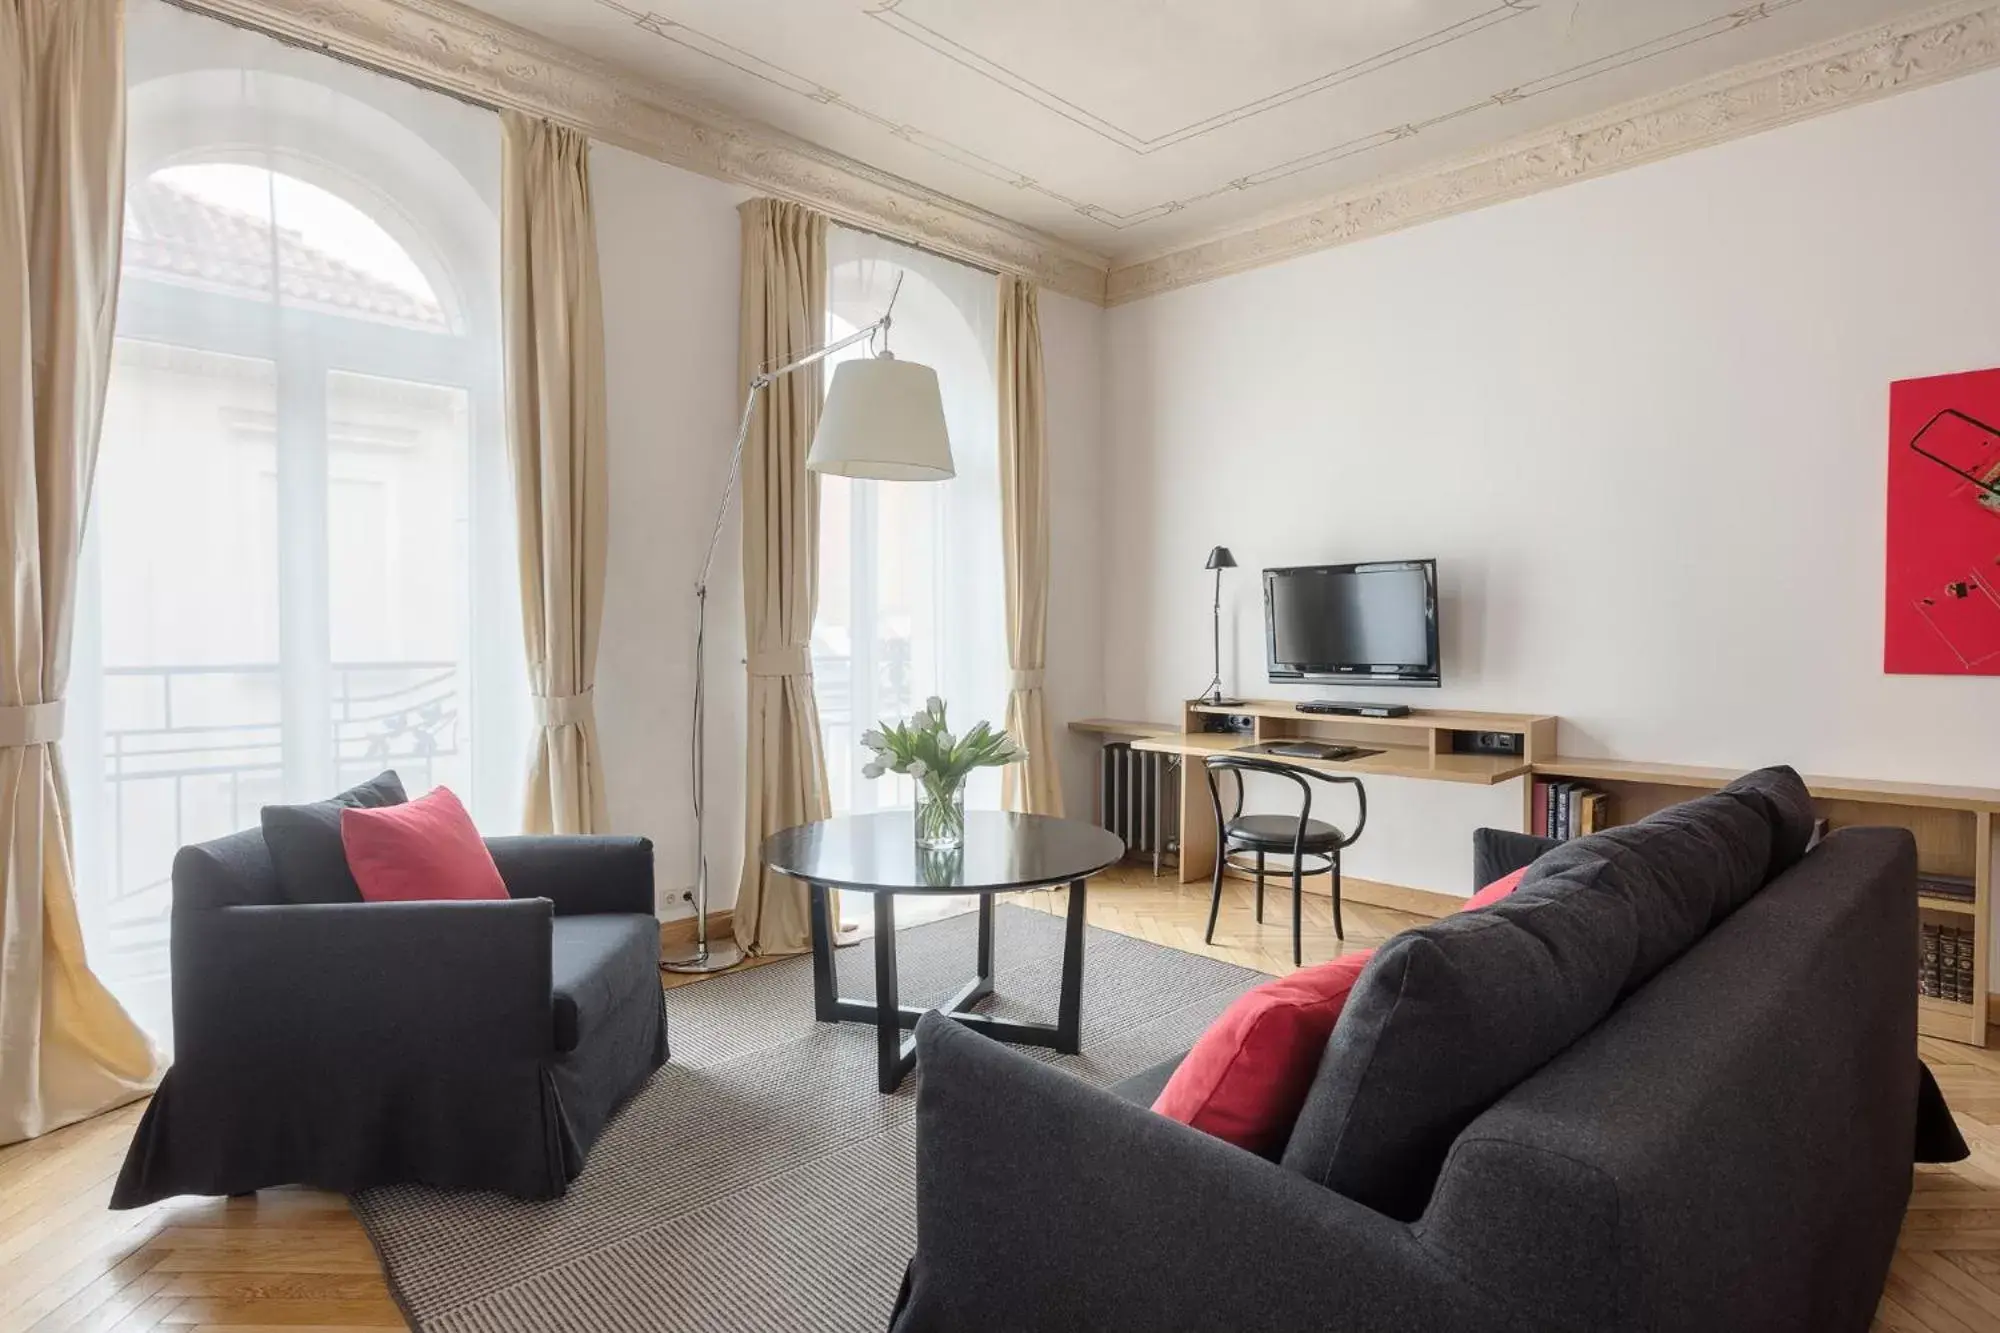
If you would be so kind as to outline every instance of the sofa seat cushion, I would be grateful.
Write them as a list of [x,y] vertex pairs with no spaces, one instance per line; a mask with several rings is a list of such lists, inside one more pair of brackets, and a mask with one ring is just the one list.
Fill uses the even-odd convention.
[[1154,1101],[1152,1110],[1245,1149],[1274,1159],[1284,1147],[1316,1073],[1328,1039],[1372,951],[1363,951],[1299,970],[1245,992],[1205,1031]]
[[1568,842],[1535,859],[1515,892],[1479,910],[1458,913],[1389,940],[1360,979],[1333,1034],[1282,1159],[1284,1165],[1390,1217],[1413,1222],[1422,1215],[1446,1153],[1461,1131],[1485,1108],[1602,1021],[1621,999],[1684,952],[1763,885],[1774,839],[1766,805],[1729,793],[1716,793],[1660,812],[1640,822]]
[[635,914],[598,914],[554,918],[552,933],[552,970],[554,1045],[557,1053],[576,1050],[583,1032],[635,996],[652,1003],[652,992],[660,988],[658,923],[650,916]]

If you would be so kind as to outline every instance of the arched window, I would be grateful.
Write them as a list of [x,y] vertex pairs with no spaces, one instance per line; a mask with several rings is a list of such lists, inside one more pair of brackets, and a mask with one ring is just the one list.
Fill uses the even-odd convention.
[[[1007,670],[999,483],[995,359],[997,287],[991,274],[868,234],[833,225],[828,233],[828,338],[837,338],[879,318],[896,292],[890,350],[937,370],[956,469],[955,479],[942,483],[887,483],[826,477],[821,482],[819,596],[813,644],[815,679],[834,810],[844,812],[907,805],[913,798],[907,778],[862,779],[859,735],[881,719],[907,716],[934,694],[948,701],[954,731],[983,719],[1004,723]],[[968,805],[998,808],[998,770],[982,770],[967,787]],[[866,355],[859,346],[832,359]]]
[[492,832],[509,831],[520,802],[526,697],[500,398],[497,121],[488,113],[162,5],[134,5],[128,29],[128,179],[117,335],[80,586],[70,759],[76,792],[82,913],[93,966],[157,1039],[166,1040],[168,875],[175,847],[256,825],[262,804],[315,800],[393,767],[413,794],[449,784]]

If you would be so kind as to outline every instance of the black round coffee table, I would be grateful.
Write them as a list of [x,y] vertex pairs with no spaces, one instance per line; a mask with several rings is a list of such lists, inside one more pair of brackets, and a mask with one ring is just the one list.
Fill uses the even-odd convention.
[[[1090,824],[1051,817],[984,811],[968,811],[962,847],[952,852],[925,852],[915,846],[912,812],[900,811],[840,817],[784,830],[766,839],[761,854],[766,866],[809,885],[816,1017],[821,1022],[864,1022],[877,1028],[879,1090],[892,1093],[915,1064],[914,1041],[901,1037],[927,1011],[898,1003],[894,898],[901,894],[979,895],[976,975],[937,1009],[994,1039],[1078,1052],[1086,879],[1123,858],[1126,845],[1116,835]],[[1001,1020],[968,1011],[993,991],[993,926],[995,893],[1065,884],[1070,885],[1057,1020],[1054,1025]],[[876,996],[872,1003],[838,996],[828,891],[835,889],[874,895]]]

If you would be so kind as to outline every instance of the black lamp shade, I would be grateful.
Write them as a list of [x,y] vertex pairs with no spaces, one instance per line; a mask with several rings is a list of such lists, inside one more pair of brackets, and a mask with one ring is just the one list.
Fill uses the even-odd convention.
[[1208,570],[1216,570],[1236,567],[1237,563],[1228,548],[1222,546],[1218,546],[1213,548],[1209,554],[1204,568]]

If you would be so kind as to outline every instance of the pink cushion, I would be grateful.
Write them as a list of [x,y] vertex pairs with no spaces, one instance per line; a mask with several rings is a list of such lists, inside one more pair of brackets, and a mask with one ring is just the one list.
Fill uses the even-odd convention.
[[369,809],[351,808],[341,810],[341,835],[347,861],[364,901],[495,900],[509,897],[494,861],[463,805],[448,788],[438,787],[427,795],[400,805]]
[[1470,897],[1458,911],[1471,911],[1488,906],[1512,894],[1520,885],[1526,873],[1525,867],[1494,881]]
[[1240,995],[1195,1044],[1153,1104],[1154,1111],[1257,1153],[1272,1155],[1282,1149],[1300,1112],[1329,1038],[1351,990],[1374,951],[1367,950],[1301,970]]

